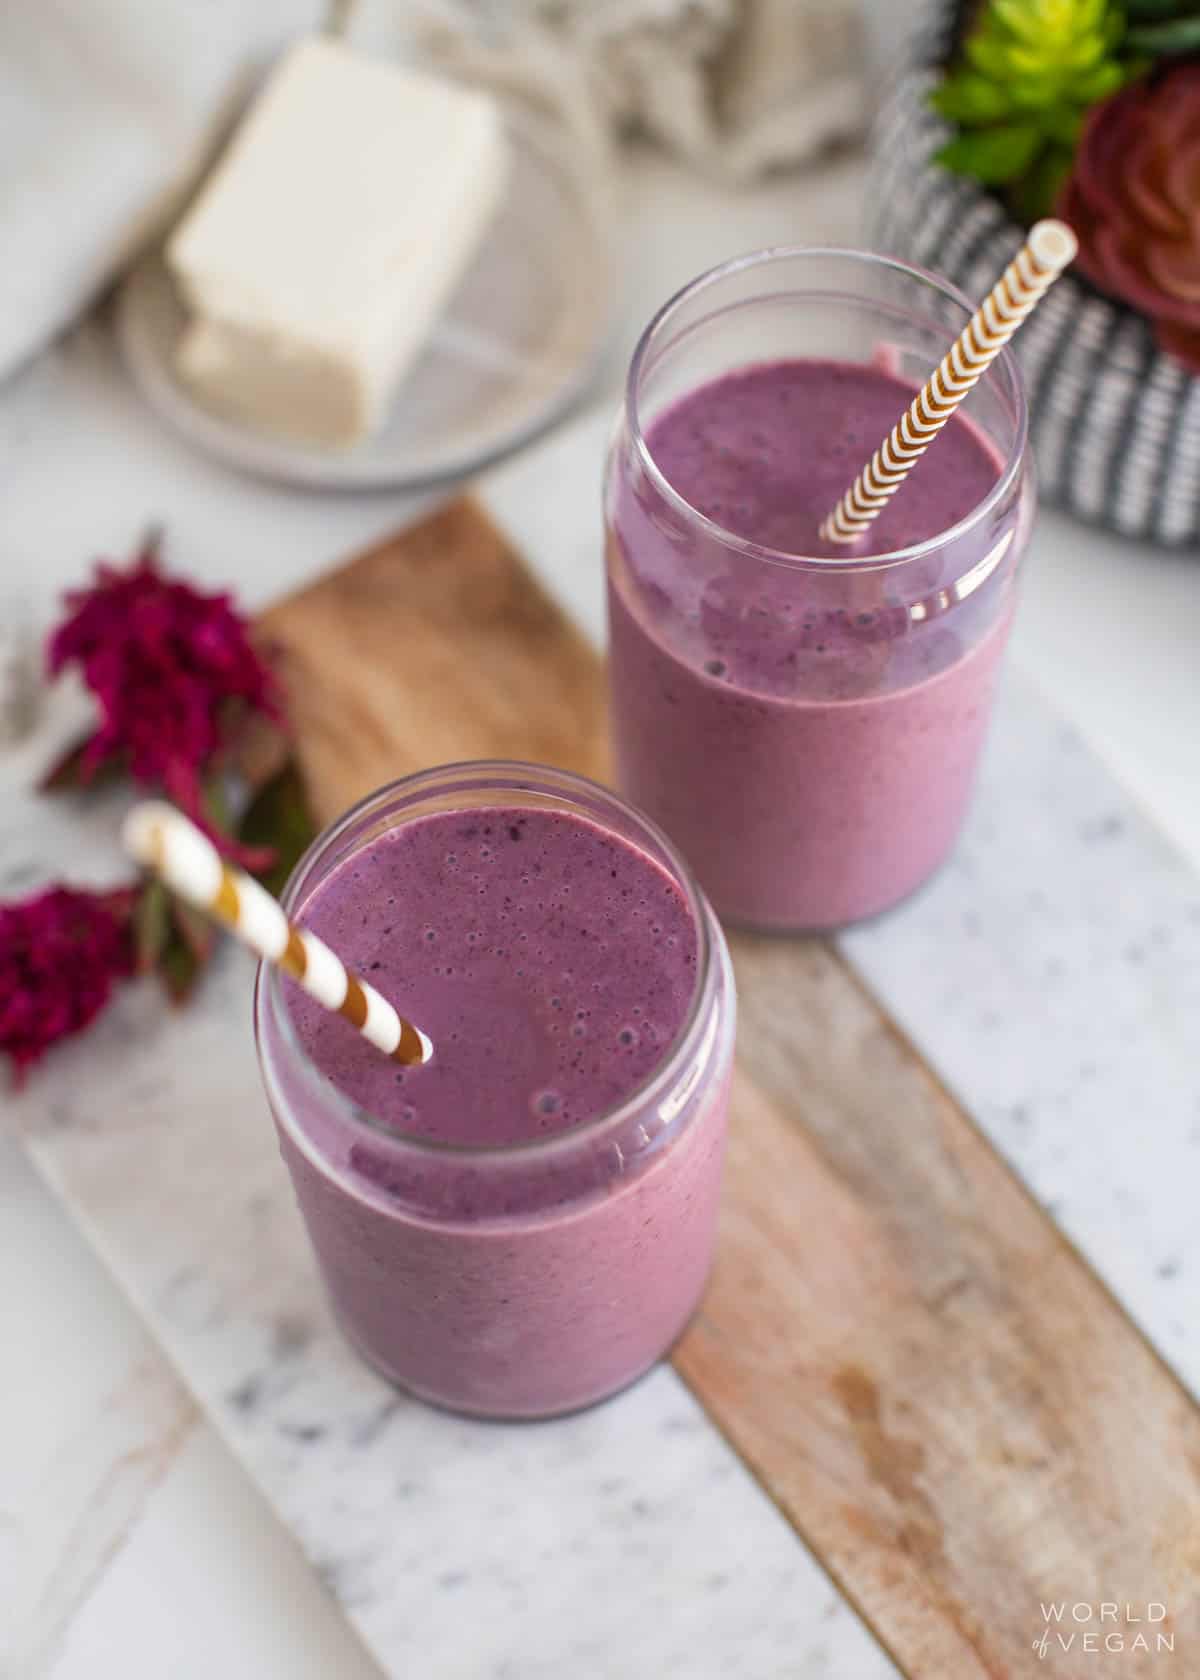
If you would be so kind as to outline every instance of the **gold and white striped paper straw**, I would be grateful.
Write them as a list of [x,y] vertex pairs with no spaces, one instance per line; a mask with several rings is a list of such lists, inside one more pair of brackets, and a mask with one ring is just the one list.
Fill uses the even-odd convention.
[[1071,229],[1060,221],[1049,219],[1036,223],[1022,247],[904,414],[819,529],[823,541],[850,544],[865,532],[932,441],[1053,282],[1076,255],[1077,241]]
[[281,905],[252,877],[228,865],[205,834],[174,807],[158,800],[137,804],[126,818],[122,833],[125,847],[138,862],[154,871],[178,896],[223,924],[260,957],[287,972],[321,1005],[344,1016],[372,1045],[401,1064],[419,1064],[431,1059],[432,1043],[420,1029],[406,1019],[368,982],[348,971],[339,957],[316,935],[291,923]]

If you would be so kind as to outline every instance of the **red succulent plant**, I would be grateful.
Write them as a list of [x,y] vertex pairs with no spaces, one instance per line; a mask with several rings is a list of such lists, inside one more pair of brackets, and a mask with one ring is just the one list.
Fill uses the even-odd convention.
[[0,1052],[10,1056],[18,1078],[55,1043],[85,1028],[106,1005],[116,984],[134,972],[136,961],[132,921],[136,896],[135,888],[95,894],[54,885],[25,902],[0,905]]
[[1129,86],[1094,109],[1087,120],[1058,210],[1079,236],[1078,268],[1102,291],[1134,307],[1152,321],[1160,345],[1194,371],[1200,373],[1200,62],[1189,61]]

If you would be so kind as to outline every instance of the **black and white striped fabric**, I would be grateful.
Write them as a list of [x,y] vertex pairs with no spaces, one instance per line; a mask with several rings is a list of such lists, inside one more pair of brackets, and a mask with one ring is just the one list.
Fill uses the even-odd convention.
[[[1031,428],[1041,494],[1071,513],[1127,535],[1173,546],[1200,547],[1200,380],[1157,349],[1149,324],[1132,310],[1110,301],[1068,273],[1047,295],[1014,342],[1030,394]],[[880,250],[938,271],[975,301],[988,290],[1024,237],[1000,203],[973,182],[946,172],[929,161],[948,133],[926,102],[959,27],[959,6],[952,0],[934,0],[881,102],[872,133],[873,168],[867,209],[872,243]]]

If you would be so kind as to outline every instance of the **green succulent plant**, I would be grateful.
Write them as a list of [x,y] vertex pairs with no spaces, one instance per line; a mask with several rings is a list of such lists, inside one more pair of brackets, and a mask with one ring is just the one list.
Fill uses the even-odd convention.
[[1127,22],[1126,43],[1129,48],[1153,58],[1180,56],[1200,51],[1200,0],[1123,0]]
[[[933,108],[960,131],[940,150],[937,160],[946,167],[990,185],[1006,188],[1017,212],[1029,221],[1049,210],[1068,171],[1086,114],[1093,105],[1113,94],[1142,67],[1118,55],[1129,46],[1124,10],[1111,0],[988,0],[964,43],[961,63],[950,71],[931,97]],[[1146,30],[1179,24],[1179,18],[1165,16],[1169,0],[1139,0]]]

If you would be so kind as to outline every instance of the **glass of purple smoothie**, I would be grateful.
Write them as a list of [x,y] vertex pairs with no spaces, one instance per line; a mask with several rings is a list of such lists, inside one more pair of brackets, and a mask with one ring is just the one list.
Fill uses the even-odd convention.
[[657,1360],[680,1332],[698,1301],[710,1267],[724,1147],[735,1007],[728,955],[718,923],[668,839],[608,789],[561,771],[493,761],[430,770],[381,789],[324,832],[298,866],[283,897],[287,911],[318,933],[433,1039],[429,1064],[402,1069],[271,968],[260,969],[254,1008],[260,1065],[281,1148],[333,1307],[348,1338],[381,1373],[420,1397],[457,1410],[494,1417],[541,1417],[593,1403],[627,1384]]
[[1015,579],[1034,509],[1023,389],[1016,363],[1005,350],[854,550],[823,544],[817,529],[971,315],[970,303],[940,278],[887,258],[846,250],[774,249],[736,260],[699,278],[660,310],[638,344],[607,466],[605,496],[613,733],[619,786],[677,842],[720,916],[740,924],[778,931],[833,928],[883,911],[920,886],[947,856],[965,814],[1015,602]]

